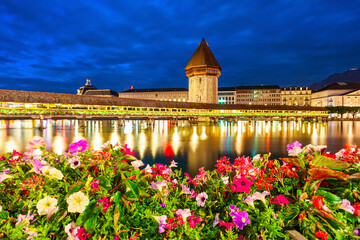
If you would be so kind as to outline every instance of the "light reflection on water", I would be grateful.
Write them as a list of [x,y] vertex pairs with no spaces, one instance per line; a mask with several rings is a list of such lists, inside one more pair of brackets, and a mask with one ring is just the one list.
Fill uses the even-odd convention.
[[[45,129],[41,132],[37,127],[41,125],[39,120],[0,120],[0,153],[8,152],[14,149],[23,153],[27,144],[34,136],[44,137],[48,148],[57,153],[63,153],[70,143],[83,139],[87,140],[94,149],[99,149],[104,142],[108,141],[113,144],[119,141],[121,145],[127,144],[135,152],[137,157],[147,163],[167,163],[173,159],[178,162],[180,167],[191,174],[195,174],[200,167],[205,166],[205,169],[212,169],[220,156],[229,156],[232,160],[238,156],[253,156],[259,153],[271,153],[273,158],[286,157],[286,145],[297,140],[305,145],[310,143],[314,145],[328,145],[328,149],[333,153],[337,151],[347,143],[360,143],[360,135],[356,134],[360,129],[360,122],[330,122],[326,123],[316,122],[282,122],[248,121],[230,122],[222,121],[215,125],[207,123],[200,123],[195,126],[181,120],[176,126],[167,121],[155,121],[153,125],[147,125],[145,121],[126,121],[124,126],[119,126],[117,121],[86,121],[84,128],[79,120],[44,120]],[[170,147],[174,157],[166,156],[165,151]]]

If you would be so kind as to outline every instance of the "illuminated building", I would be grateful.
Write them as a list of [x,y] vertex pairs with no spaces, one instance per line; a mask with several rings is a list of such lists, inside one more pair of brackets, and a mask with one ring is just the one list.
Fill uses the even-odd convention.
[[234,87],[221,87],[219,88],[218,89],[218,103],[221,104],[236,104],[236,88]]
[[296,106],[310,106],[311,102],[311,89],[308,87],[301,87],[292,86],[288,87],[285,87],[281,88],[281,105]]
[[279,86],[275,85],[259,85],[255,86],[236,86],[236,102],[237,104],[260,105],[280,105],[281,103],[281,89]]
[[312,93],[311,100],[311,106],[317,106],[321,107],[330,106],[360,106],[360,84],[356,83],[348,82],[338,82],[329,85],[319,90]]

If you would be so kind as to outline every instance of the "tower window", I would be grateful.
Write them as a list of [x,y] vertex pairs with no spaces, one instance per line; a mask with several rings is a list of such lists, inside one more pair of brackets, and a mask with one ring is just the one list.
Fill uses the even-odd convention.
[[199,83],[201,84],[202,80],[201,76],[199,79]]

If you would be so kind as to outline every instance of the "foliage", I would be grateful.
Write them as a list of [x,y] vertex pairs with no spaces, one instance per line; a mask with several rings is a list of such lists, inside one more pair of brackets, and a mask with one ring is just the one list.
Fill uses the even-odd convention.
[[43,139],[35,139],[30,142],[25,153],[21,154],[15,151],[0,156],[0,237],[10,239],[137,239],[290,239],[284,232],[289,229],[297,229],[309,239],[341,239],[358,238],[356,230],[360,219],[359,187],[360,169],[357,146],[349,145],[335,155],[325,154],[323,146],[307,146],[302,149],[299,143],[288,145],[289,157],[278,160],[270,160],[269,155],[237,158],[232,164],[229,158],[223,157],[218,160],[214,170],[207,172],[202,167],[194,178],[177,170],[177,164],[173,161],[170,166],[156,164],[139,169],[143,164],[127,146],[104,144],[102,151],[92,151],[84,140],[71,144],[68,151],[60,155],[47,151]]

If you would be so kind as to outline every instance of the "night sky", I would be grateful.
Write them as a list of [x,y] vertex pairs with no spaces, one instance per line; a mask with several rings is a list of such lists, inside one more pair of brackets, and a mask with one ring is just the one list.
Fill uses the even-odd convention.
[[324,79],[331,74],[360,66],[360,1],[318,0],[246,1],[193,1],[189,0],[147,1],[94,1],[88,0],[64,1],[34,0],[28,1],[0,0],[0,89],[6,89],[73,93],[90,78],[93,85],[99,89],[128,90],[132,84],[135,88],[155,88],[188,87],[188,81],[184,69],[201,40],[205,38],[223,70],[219,82],[220,87],[241,85],[271,84],[304,86]]

